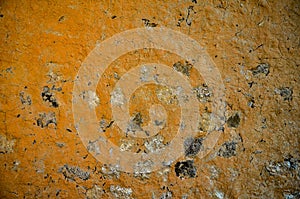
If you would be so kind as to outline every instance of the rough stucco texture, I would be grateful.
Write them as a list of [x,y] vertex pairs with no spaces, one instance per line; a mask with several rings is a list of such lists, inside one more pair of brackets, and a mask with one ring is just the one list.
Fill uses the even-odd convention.
[[[0,198],[7,198],[268,198],[300,198],[299,107],[299,42],[300,2],[289,0],[230,1],[222,0],[202,1],[198,0],[188,1],[132,1],[128,0],[116,1],[85,1],[59,0],[39,1],[0,0],[0,136]],[[121,172],[118,168],[96,160],[82,143],[74,124],[72,109],[72,93],[74,81],[80,66],[92,49],[106,39],[116,34],[130,29],[143,28],[166,27],[183,33],[194,39],[204,47],[219,70],[226,89],[226,115],[222,133],[213,149],[203,159],[195,156],[201,148],[208,124],[210,97],[209,85],[201,85],[194,90],[199,100],[202,119],[199,130],[199,137],[186,141],[188,145],[185,155],[160,170],[141,174]],[[130,110],[136,125],[142,125],[150,120],[146,110],[151,100],[163,104],[170,119],[167,126],[155,140],[148,140],[144,146],[138,145],[142,139],[133,139],[117,132],[117,127],[111,120],[111,113],[109,107],[110,93],[118,78],[131,68],[143,62],[164,63],[191,80],[197,86],[195,71],[192,65],[183,61],[176,55],[156,49],[145,49],[128,53],[114,61],[107,71],[107,76],[99,81],[96,93],[100,100],[94,102],[100,107],[97,113],[100,123],[99,125],[113,143],[120,146],[122,150],[131,150],[151,152],[171,141],[173,135],[169,132],[178,125],[178,112],[176,100],[166,88],[149,85],[136,89]],[[176,114],[169,114],[169,109],[173,110]]]

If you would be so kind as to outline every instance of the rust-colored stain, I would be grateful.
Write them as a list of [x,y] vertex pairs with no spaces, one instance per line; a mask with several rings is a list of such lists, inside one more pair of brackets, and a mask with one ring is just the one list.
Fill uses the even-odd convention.
[[[265,0],[249,1],[197,0],[175,1],[70,1],[47,1],[1,0],[0,5],[0,35],[1,39],[0,74],[0,198],[189,198],[300,198],[299,115],[299,26],[300,18],[299,1],[273,1]],[[99,122],[99,132],[123,152],[144,154],[157,153],[170,144],[181,127],[179,99],[175,92],[167,86],[151,83],[137,88],[128,100],[131,119],[128,131],[141,130],[157,116],[155,123],[160,130],[158,134],[144,138],[131,136],[122,130],[113,119],[111,105],[119,95],[113,96],[115,86],[129,70],[147,63],[163,64],[190,82],[197,104],[193,108],[199,111],[199,125],[195,136],[185,140],[177,147],[185,153],[174,161],[154,171],[147,171],[147,165],[142,165],[134,172],[125,172],[117,165],[111,165],[96,159],[91,151],[97,153],[97,146],[92,144],[85,148],[73,118],[73,88],[80,68],[91,51],[107,39],[119,33],[136,28],[156,29],[162,27],[178,31],[197,41],[205,50],[219,71],[225,88],[225,101],[226,109],[222,126],[217,130],[221,133],[216,144],[204,158],[196,156],[203,150],[203,144],[210,133],[210,119],[214,117],[212,100],[216,95],[192,63],[167,50],[148,48],[128,52],[112,62],[99,79],[95,92],[86,92],[81,95],[90,101]],[[141,81],[147,77],[141,71]]]

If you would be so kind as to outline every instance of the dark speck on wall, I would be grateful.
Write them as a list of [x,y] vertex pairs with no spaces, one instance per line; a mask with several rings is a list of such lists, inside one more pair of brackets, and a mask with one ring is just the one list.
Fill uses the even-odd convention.
[[179,61],[173,64],[173,69],[179,72],[180,72],[185,75],[189,77],[190,76],[190,72],[192,68],[192,65],[188,62],[187,61],[181,62],[183,61]]
[[191,138],[187,138],[184,143],[185,152],[185,156],[190,157],[196,156],[199,152],[200,151],[202,146],[203,138],[195,138],[189,137]]
[[235,113],[235,114],[229,117],[227,121],[227,123],[228,127],[235,128],[237,128],[239,126],[240,122],[240,117],[238,113]]
[[221,147],[218,152],[218,156],[224,157],[227,158],[234,156],[236,156],[237,152],[236,153],[237,146],[237,142],[231,141],[233,142],[225,142]]
[[49,124],[54,124],[56,126],[57,124],[56,117],[54,112],[52,112],[48,113],[47,114],[45,113],[39,114],[39,118],[37,120],[37,125],[41,127],[41,128],[48,127]]
[[251,70],[253,75],[264,74],[265,74],[266,77],[269,73],[269,64],[265,63],[260,63],[262,64],[257,65],[257,67]]
[[66,164],[67,165],[65,165],[59,169],[59,172],[63,174],[64,175],[66,179],[73,180],[74,182],[75,178],[76,177],[77,177],[83,180],[88,180],[90,177],[90,173],[86,171],[84,171],[80,168],[76,166],[70,166]]
[[127,132],[135,132],[141,130],[142,130],[142,126],[141,126],[143,123],[143,119],[141,113],[137,112],[139,113],[136,113],[134,117],[133,117],[128,125],[127,130]]
[[194,178],[196,177],[197,169],[194,165],[194,161],[192,160],[185,160],[187,161],[177,162],[175,165],[175,170],[176,176],[181,178],[181,179],[186,177],[190,178]]
[[53,93],[50,92],[50,88],[48,86],[44,86],[43,89],[42,93],[41,94],[43,101],[47,102],[49,103],[51,107],[54,107],[56,108],[60,105],[57,102],[56,98],[55,98]]
[[284,100],[291,101],[293,97],[292,94],[293,96],[293,90],[291,88],[287,87],[282,87],[278,89],[275,89],[275,93],[281,95],[279,96],[283,97]]
[[58,21],[61,22],[65,20],[65,16],[61,16]]
[[149,21],[151,20],[146,19],[142,19],[142,21],[143,21],[145,26],[148,27],[156,27],[158,24],[151,22]]

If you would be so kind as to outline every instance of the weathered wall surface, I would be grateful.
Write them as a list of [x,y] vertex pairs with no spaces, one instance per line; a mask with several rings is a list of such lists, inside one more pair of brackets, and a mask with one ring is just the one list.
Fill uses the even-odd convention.
[[[132,1],[128,0],[116,1],[36,1],[0,0],[0,35],[1,39],[0,54],[0,198],[290,198],[300,198],[299,115],[299,26],[300,18],[299,1],[273,1],[269,0],[249,1],[199,1]],[[126,137],[112,120],[110,108],[110,93],[120,77],[133,67],[146,62],[163,63],[182,73],[192,82],[200,104],[201,118],[198,137],[192,140],[193,147],[188,148],[185,155],[157,171],[142,174],[121,172],[117,167],[96,160],[82,143],[73,121],[72,102],[72,92],[74,80],[81,65],[92,49],[106,39],[126,29],[165,27],[184,33],[194,39],[204,47],[219,70],[226,90],[226,123],[217,143],[207,156],[199,159],[196,155],[201,149],[202,139],[205,139],[210,111],[209,89],[204,86],[197,87],[201,82],[191,64],[174,64],[181,60],[177,55],[156,49],[140,50],[128,53],[114,61],[107,70],[105,78],[100,79],[96,94],[101,101],[96,101],[99,124],[109,140],[124,150],[150,153],[157,148],[166,146],[173,139],[172,131],[178,127],[180,113],[176,99],[167,88],[149,85],[136,89],[130,109],[131,114],[135,116],[135,124],[142,126],[150,120],[147,110],[153,102],[163,104],[169,119],[167,124],[158,137],[143,140]]]

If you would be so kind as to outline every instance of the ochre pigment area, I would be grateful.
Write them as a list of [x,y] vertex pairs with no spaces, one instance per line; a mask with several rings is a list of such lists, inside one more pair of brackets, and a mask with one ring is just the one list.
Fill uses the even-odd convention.
[[[296,0],[240,0],[236,1],[222,0],[146,0],[97,1],[49,0],[34,1],[16,0],[0,0],[0,194],[0,198],[125,198],[181,199],[216,198],[220,199],[275,198],[295,199],[300,197],[299,95],[300,33],[300,2]],[[170,70],[190,82],[197,104],[193,108],[200,111],[197,136],[187,139],[177,147],[185,152],[173,162],[164,165],[158,170],[149,172],[142,166],[132,173],[123,171],[118,166],[99,161],[92,154],[98,150],[92,141],[86,148],[74,123],[73,106],[73,90],[77,74],[89,53],[107,39],[119,33],[137,28],[145,28],[150,31],[162,27],[178,31],[195,40],[206,52],[219,71],[225,88],[225,107],[224,124],[218,129],[220,136],[215,145],[204,158],[196,156],[203,150],[203,144],[209,134],[213,108],[212,99],[217,95],[205,81],[205,74],[199,74],[192,63],[174,53],[161,49],[144,48],[126,53],[114,60],[101,76],[94,92],[84,92],[81,97],[88,99],[99,121],[99,132],[122,151],[141,154],[157,153],[172,142],[179,128],[184,128],[181,122],[180,100],[177,94],[167,86],[151,83],[137,88],[128,100],[131,119],[126,132],[122,131],[112,118],[111,103],[119,104],[122,96],[114,87],[130,69],[146,63],[159,63],[168,66]],[[142,129],[153,121],[161,132],[148,138],[131,137],[128,132]],[[142,70],[140,80],[147,78]],[[180,45],[183,51],[188,46]]]

